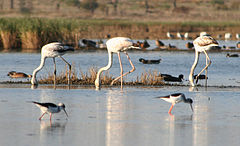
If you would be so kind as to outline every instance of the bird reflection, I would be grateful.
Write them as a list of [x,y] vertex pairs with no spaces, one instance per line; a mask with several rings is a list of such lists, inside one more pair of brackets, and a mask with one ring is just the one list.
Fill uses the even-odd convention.
[[[171,116],[166,117],[166,121],[169,121],[169,146],[173,146],[176,145],[184,139],[193,139],[189,136],[193,135],[191,134],[193,127],[192,125],[193,115],[173,115]],[[186,142],[185,143],[186,145],[191,145],[191,142],[190,144],[186,143],[192,141],[188,141]],[[184,133],[178,132],[180,131],[185,131]],[[180,137],[179,135],[180,133]]]
[[47,134],[51,133],[52,134],[64,134],[66,125],[67,123],[67,121],[63,122],[59,122],[55,121],[54,122],[48,121],[41,121],[40,123],[40,127],[41,133],[47,132]]
[[113,122],[119,120],[123,120],[127,117],[123,117],[125,116],[124,110],[126,107],[125,102],[126,98],[124,98],[122,92],[118,90],[109,90],[108,94],[107,92],[106,105],[106,128],[105,126],[106,132],[106,136],[105,140],[106,142],[106,146],[117,145],[121,145],[122,140],[125,134],[123,133],[126,126],[125,124],[117,122]]
[[31,88],[32,89],[37,89],[38,87],[38,85],[33,85],[32,83]]

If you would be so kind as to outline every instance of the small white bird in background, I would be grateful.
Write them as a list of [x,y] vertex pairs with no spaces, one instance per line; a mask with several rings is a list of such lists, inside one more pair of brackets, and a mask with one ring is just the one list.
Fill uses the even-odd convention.
[[177,36],[179,39],[183,39],[184,38],[184,34],[183,36],[180,32],[177,32]]
[[187,40],[189,39],[189,33],[187,31],[184,35],[184,39]]
[[207,34],[207,32],[200,32],[200,37],[203,36],[209,36],[211,35]]
[[225,33],[225,39],[226,41],[231,39],[232,37],[231,33]]
[[236,39],[239,40],[240,38],[240,34],[238,33],[236,33]]
[[168,39],[173,39],[174,37],[175,36],[169,33],[171,32],[167,32],[167,35]]
[[67,117],[68,117],[68,115],[65,109],[65,105],[63,103],[59,103],[58,105],[51,103],[41,103],[33,101],[31,102],[33,103],[37,106],[39,107],[43,114],[40,116],[39,120],[41,120],[43,116],[47,113],[50,114],[50,122],[52,118],[52,114],[57,113],[58,113],[62,110],[64,111]]
[[54,66],[54,86],[56,83],[56,68],[55,57],[59,57],[69,66],[68,81],[68,85],[70,85],[71,66],[62,56],[67,52],[70,51],[74,51],[74,49],[72,47],[64,45],[64,44],[58,42],[54,42],[43,46],[41,52],[41,62],[39,66],[33,72],[31,82],[33,85],[37,85],[38,83],[36,77],[37,73],[42,69],[45,63],[45,59],[48,58],[53,58]]
[[193,112],[193,108],[192,106],[193,100],[190,98],[186,98],[184,94],[182,93],[173,93],[175,94],[171,94],[166,96],[155,97],[158,98],[162,99],[170,103],[172,103],[172,104],[168,112],[171,116],[172,115],[171,112],[173,108],[174,105],[180,102],[182,102],[190,104],[190,106]]

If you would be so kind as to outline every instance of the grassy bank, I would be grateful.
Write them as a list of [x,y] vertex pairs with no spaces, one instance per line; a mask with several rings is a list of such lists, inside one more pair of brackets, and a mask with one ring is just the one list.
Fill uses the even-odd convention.
[[103,38],[110,33],[111,37],[120,36],[124,36],[129,37],[135,39],[143,39],[147,38],[152,39],[166,39],[166,32],[188,32],[193,35],[198,34],[202,31],[206,31],[213,34],[216,34],[216,32],[223,33],[228,32],[233,33],[240,32],[240,22],[182,22],[184,23],[178,22],[179,23],[171,22],[141,22],[125,20],[102,20],[94,19],[90,20],[76,19],[58,19],[36,18],[0,18],[0,33],[1,37],[0,42],[0,47],[6,50],[25,49],[34,49],[39,50],[44,44],[55,41],[59,41],[70,44],[78,48],[78,40],[84,38],[96,38],[98,39]]

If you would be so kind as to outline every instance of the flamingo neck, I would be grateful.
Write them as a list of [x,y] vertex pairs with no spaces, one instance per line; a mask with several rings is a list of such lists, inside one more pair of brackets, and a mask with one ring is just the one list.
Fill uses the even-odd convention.
[[191,68],[190,74],[189,75],[189,79],[191,86],[194,86],[194,81],[193,77],[194,71],[198,63],[199,57],[199,52],[195,50],[195,60]]
[[31,83],[35,85],[38,84],[36,78],[37,73],[42,69],[45,63],[45,61],[46,57],[42,57],[41,59],[41,63],[40,63],[39,67],[36,68],[33,72],[32,76]]
[[101,84],[100,81],[100,77],[102,72],[107,70],[111,68],[112,64],[113,57],[113,53],[109,51],[108,54],[109,59],[108,62],[107,66],[100,68],[97,74],[96,80],[95,81],[95,85],[96,89],[99,89]]

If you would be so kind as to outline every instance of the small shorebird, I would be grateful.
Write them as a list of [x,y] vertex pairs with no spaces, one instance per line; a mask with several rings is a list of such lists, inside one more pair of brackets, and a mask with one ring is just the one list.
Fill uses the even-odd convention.
[[59,103],[58,105],[51,103],[41,103],[33,101],[31,102],[33,103],[40,108],[40,110],[44,113],[40,116],[39,120],[41,120],[41,119],[46,113],[50,114],[50,120],[51,122],[52,114],[57,113],[58,113],[62,110],[64,111],[67,117],[68,117],[68,115],[65,109],[65,105],[63,103]]
[[33,75],[28,75],[22,72],[11,71],[6,75],[9,76],[12,78],[31,78],[32,76]]
[[184,94],[182,93],[173,93],[175,94],[171,94],[166,96],[155,97],[158,98],[162,99],[170,103],[172,103],[172,104],[168,112],[171,116],[172,115],[171,112],[174,105],[180,102],[189,103],[192,110],[193,112],[193,108],[192,106],[193,100],[190,98],[186,98]]

